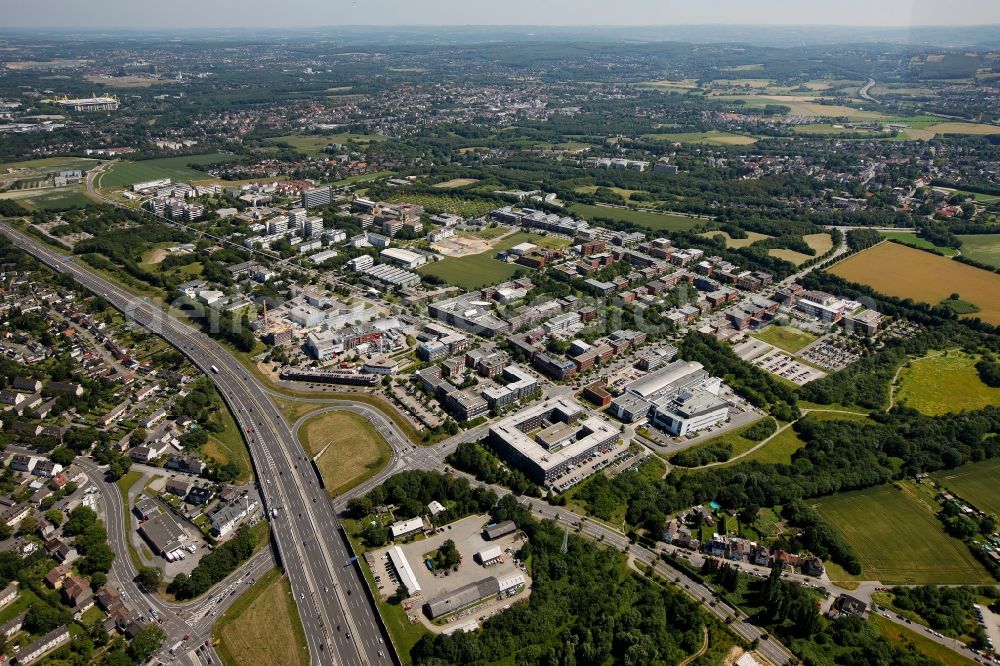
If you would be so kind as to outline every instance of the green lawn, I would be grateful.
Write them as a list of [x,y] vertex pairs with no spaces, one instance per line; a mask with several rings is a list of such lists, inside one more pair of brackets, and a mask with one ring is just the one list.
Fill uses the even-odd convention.
[[721,444],[730,444],[732,447],[732,456],[737,456],[744,453],[758,444],[759,442],[745,437],[744,433],[760,420],[738,429],[732,432],[724,434],[685,450],[695,452],[701,449],[714,445]]
[[163,178],[169,178],[175,181],[203,180],[211,177],[206,172],[189,168],[188,164],[203,165],[236,160],[236,155],[217,153],[202,154],[138,161],[126,161],[115,164],[99,178],[98,186],[104,188],[130,186],[134,183]]
[[434,275],[448,283],[466,290],[471,290],[499,283],[509,279],[519,270],[525,271],[530,269],[511,263],[502,262],[494,258],[496,252],[490,251],[485,253],[460,257],[451,257],[419,267],[416,271],[423,275]]
[[789,326],[771,325],[757,333],[753,333],[753,337],[786,351],[794,354],[818,338],[817,335]]
[[1000,404],[1000,388],[992,388],[982,382],[974,366],[978,359],[958,350],[951,350],[945,354],[932,355],[912,361],[909,367],[902,370],[900,375],[901,385],[896,395],[896,401],[931,416],[954,412],[979,409],[986,406]]
[[628,223],[656,231],[686,231],[693,228],[703,221],[698,219],[669,213],[657,213],[627,209],[584,204],[572,204],[569,208],[570,212],[584,219],[591,219],[601,217]]
[[[131,517],[132,513],[128,495],[129,491],[134,484],[142,477],[142,473],[136,470],[131,470],[118,480],[117,484],[123,505],[124,523],[124,529],[127,535],[131,532]],[[143,565],[132,543],[132,538],[127,538],[126,542],[129,550],[129,554],[134,566],[139,570]]]
[[449,284],[468,290],[476,289],[508,280],[519,270],[530,271],[525,267],[517,264],[503,262],[495,259],[496,253],[524,242],[530,242],[548,248],[559,248],[566,247],[572,242],[564,238],[523,232],[517,232],[503,239],[487,252],[461,257],[447,257],[442,260],[428,264],[417,269],[420,274],[437,276]]
[[365,144],[374,141],[384,141],[386,136],[375,134],[369,135],[350,133],[341,133],[337,134],[309,135],[288,135],[268,138],[266,143],[273,144],[286,143],[298,150],[308,153],[321,153],[324,148],[333,143],[343,144],[349,141],[361,144]]
[[862,564],[864,578],[894,584],[990,584],[994,580],[963,543],[945,534],[935,513],[940,508],[911,484],[902,482],[897,485],[880,486],[861,491],[845,492],[817,500],[814,506],[821,516],[843,535],[853,548]]
[[969,258],[1000,269],[1000,234],[983,234],[981,235],[964,235],[959,237],[962,242],[961,253]]
[[223,432],[210,434],[208,441],[203,448],[205,455],[221,464],[233,461],[240,469],[240,475],[236,481],[238,483],[245,483],[253,477],[249,452],[237,425],[228,408],[223,406],[212,416],[213,420],[223,425]]
[[940,471],[932,475],[937,482],[960,497],[971,503],[981,510],[1000,516],[1000,486],[996,483],[1000,475],[1000,458],[991,460],[967,464],[952,470]]
[[916,233],[906,232],[881,232],[881,235],[887,239],[894,240],[907,245],[918,248],[936,250],[941,252],[948,256],[954,256],[957,252],[953,248],[941,247],[935,245],[929,241],[916,235]]
[[753,460],[767,464],[789,464],[793,453],[805,445],[791,426],[784,430],[774,435],[765,445],[736,462],[741,462]]

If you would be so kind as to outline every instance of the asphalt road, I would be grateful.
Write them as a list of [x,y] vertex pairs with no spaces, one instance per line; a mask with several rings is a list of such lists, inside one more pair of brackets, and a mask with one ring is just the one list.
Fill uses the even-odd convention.
[[265,506],[271,516],[272,533],[290,582],[305,631],[312,664],[393,664],[394,653],[374,605],[365,592],[365,582],[357,564],[350,564],[350,551],[341,536],[339,521],[306,455],[266,393],[233,356],[207,336],[170,317],[158,307],[126,291],[26,235],[4,224],[0,230],[20,247],[57,270],[71,275],[85,288],[101,296],[130,319],[159,335],[179,350],[215,382],[245,436],[256,469]]

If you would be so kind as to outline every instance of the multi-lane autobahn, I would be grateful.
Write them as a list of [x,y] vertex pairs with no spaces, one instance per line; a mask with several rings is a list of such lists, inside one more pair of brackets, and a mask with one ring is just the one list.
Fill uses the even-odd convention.
[[15,244],[58,271],[72,275],[81,286],[101,296],[136,323],[162,336],[214,380],[244,434],[257,474],[278,552],[289,578],[304,629],[312,662],[318,664],[393,664],[395,656],[376,609],[366,593],[365,582],[342,537],[337,517],[306,455],[266,393],[233,356],[207,336],[190,328],[145,299],[139,298],[4,223],[0,229]]

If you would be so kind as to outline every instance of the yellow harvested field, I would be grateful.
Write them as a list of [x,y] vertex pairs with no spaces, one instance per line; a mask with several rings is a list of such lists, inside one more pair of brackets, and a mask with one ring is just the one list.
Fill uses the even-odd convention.
[[739,248],[746,247],[757,241],[772,237],[762,233],[747,231],[747,238],[743,239],[735,239],[730,236],[728,232],[716,230],[702,233],[700,235],[707,238],[720,235],[726,239],[726,248]]
[[798,266],[814,257],[792,250],[781,248],[783,249],[772,249],[768,251],[768,255],[777,258],[787,261],[797,266]]
[[317,415],[308,420],[299,432],[302,442],[313,456],[319,456],[316,462],[329,495],[335,496],[371,476],[388,463],[391,457],[391,448],[366,419],[350,412],[339,412],[335,411]]
[[963,300],[973,303],[980,308],[980,312],[970,315],[995,325],[1000,324],[1000,275],[917,249],[891,242],[884,242],[837,263],[830,272],[851,281],[865,284],[884,294],[936,304],[957,292]]
[[230,612],[223,619],[223,628],[217,633],[221,641],[220,651],[226,658],[225,663],[246,666],[261,664],[309,664],[308,653],[305,645],[303,632],[287,578],[272,573],[260,582],[267,587],[251,590],[258,595],[247,605],[238,609],[239,613],[234,618]]
[[479,182],[479,180],[475,178],[456,178],[433,185],[434,188],[447,189],[460,187],[470,185]]
[[831,250],[833,246],[833,241],[831,235],[827,233],[804,235],[803,239],[810,248],[816,251],[816,256],[820,256]]
[[[1000,126],[976,123],[958,122],[944,122],[929,126],[926,130],[939,134],[958,134],[985,135],[1000,134]],[[906,131],[911,134],[911,129]]]

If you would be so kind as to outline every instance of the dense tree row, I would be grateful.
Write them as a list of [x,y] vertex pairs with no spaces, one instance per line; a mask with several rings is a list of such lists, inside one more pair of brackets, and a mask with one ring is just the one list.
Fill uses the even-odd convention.
[[245,525],[239,528],[234,537],[203,557],[190,575],[181,573],[176,576],[168,587],[168,591],[176,595],[177,599],[190,599],[204,593],[231,573],[252,555],[257,540],[250,528]]
[[500,464],[500,461],[480,444],[463,442],[459,444],[456,450],[447,457],[447,461],[458,469],[473,475],[479,480],[491,484],[498,484],[509,488],[514,492],[521,495],[541,496],[541,489],[523,474],[520,470],[512,469]]

